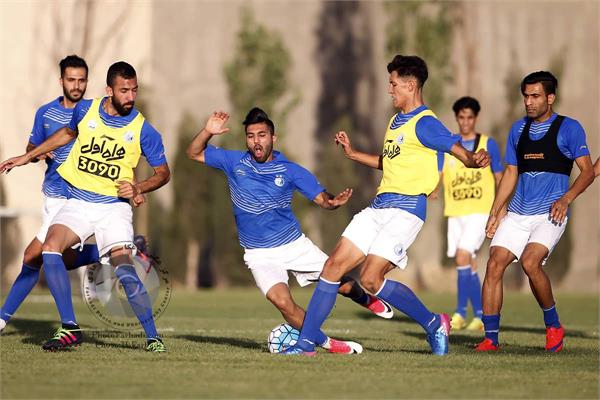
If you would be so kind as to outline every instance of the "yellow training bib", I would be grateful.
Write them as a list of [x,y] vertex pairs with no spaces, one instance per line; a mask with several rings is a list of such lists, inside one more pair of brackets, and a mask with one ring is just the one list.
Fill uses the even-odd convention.
[[396,193],[408,195],[430,194],[437,186],[439,179],[439,175],[437,167],[437,152],[424,146],[418,139],[416,132],[416,124],[423,116],[432,116],[437,118],[431,110],[424,110],[413,117],[401,126],[393,129],[393,123],[395,116],[391,118],[386,132],[382,154],[383,170],[383,176],[377,192],[378,195],[382,193]]
[[[468,168],[451,154],[445,153],[444,156],[443,175],[444,195],[445,203],[444,212],[445,216],[460,216],[472,214],[488,214],[492,206],[495,194],[495,181],[491,166],[482,169]],[[487,150],[488,136],[480,134],[479,141],[476,145],[475,152],[482,148]]]
[[134,175],[134,169],[137,165],[141,154],[140,135],[145,118],[140,113],[126,126],[119,128],[109,127],[101,120],[99,108],[103,99],[98,98],[93,100],[90,108],[78,125],[78,136],[66,160],[58,169],[59,174],[74,187],[102,195],[117,197],[117,182],[122,180],[132,182]]

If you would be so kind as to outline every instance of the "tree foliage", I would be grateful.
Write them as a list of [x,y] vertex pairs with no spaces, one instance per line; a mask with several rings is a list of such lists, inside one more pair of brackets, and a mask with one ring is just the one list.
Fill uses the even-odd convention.
[[445,106],[445,89],[451,78],[450,56],[452,47],[453,20],[454,16],[452,12],[453,2],[398,1],[398,2],[385,2],[385,8],[388,16],[386,44],[386,52],[389,60],[396,54],[414,54],[424,59],[427,63],[429,71],[429,77],[426,84],[425,98],[428,105],[435,110]]

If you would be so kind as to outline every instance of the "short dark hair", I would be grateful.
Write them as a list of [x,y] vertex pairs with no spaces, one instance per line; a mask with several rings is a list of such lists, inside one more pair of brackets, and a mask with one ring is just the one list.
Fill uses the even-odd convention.
[[521,93],[524,94],[525,90],[525,86],[530,84],[541,83],[544,89],[545,95],[555,94],[558,87],[558,83],[557,79],[551,72],[547,71],[538,71],[530,74],[525,77],[521,83]]
[[112,86],[116,77],[119,76],[125,79],[132,79],[137,77],[136,72],[134,68],[129,64],[123,61],[119,61],[111,65],[108,70],[107,74],[107,78],[106,80],[107,86]]
[[67,56],[59,62],[60,71],[61,75],[61,79],[63,77],[67,67],[78,68],[84,68],[86,72],[86,77],[88,73],[88,66],[85,60],[78,56],[73,54]]
[[242,123],[246,129],[250,125],[260,123],[265,123],[269,128],[271,134],[274,134],[275,130],[274,124],[269,118],[266,112],[258,107],[253,107],[248,113]]
[[400,77],[410,76],[414,77],[418,80],[419,87],[423,87],[428,77],[428,69],[424,60],[417,56],[412,56],[396,55],[391,62],[387,65],[387,69],[390,74],[395,70]]
[[475,98],[466,96],[460,98],[456,101],[452,107],[456,116],[462,109],[471,109],[476,117],[481,109],[479,102]]

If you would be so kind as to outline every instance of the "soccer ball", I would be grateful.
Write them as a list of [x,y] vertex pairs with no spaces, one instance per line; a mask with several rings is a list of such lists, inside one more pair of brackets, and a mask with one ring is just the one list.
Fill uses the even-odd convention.
[[296,344],[298,340],[300,333],[297,329],[286,323],[282,323],[271,330],[268,337],[268,348],[271,353],[279,353],[288,348]]

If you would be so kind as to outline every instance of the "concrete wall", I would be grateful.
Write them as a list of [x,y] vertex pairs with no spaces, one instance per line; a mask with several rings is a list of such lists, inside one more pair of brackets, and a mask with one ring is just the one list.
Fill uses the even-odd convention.
[[[0,139],[0,159],[19,154],[25,146],[36,108],[60,94],[57,63],[65,54],[76,52],[88,60],[91,70],[87,97],[103,94],[106,69],[114,60],[127,60],[137,68],[140,80],[140,94],[146,103],[150,121],[163,134],[168,156],[176,151],[176,130],[183,113],[187,111],[197,117],[200,125],[213,109],[230,109],[223,65],[233,57],[235,39],[243,6],[251,7],[257,21],[280,33],[292,56],[291,86],[301,92],[301,101],[289,117],[284,143],[291,156],[310,168],[315,166],[315,134],[318,130],[315,117],[320,88],[316,30],[324,3],[317,1],[223,1],[103,1],[81,2],[60,0],[52,2],[36,1],[0,1],[0,51],[3,56],[0,70],[3,81],[0,97],[0,117],[4,123]],[[598,118],[600,10],[598,2],[522,2],[468,2],[455,4],[462,21],[455,28],[451,64],[455,73],[447,92],[452,96],[470,94],[479,98],[483,107],[479,127],[484,132],[503,122],[507,112],[505,80],[511,71],[524,73],[548,68],[553,57],[563,56],[565,65],[559,93],[561,101],[557,111],[578,119],[586,129],[593,156],[598,154],[600,123]],[[573,205],[571,225],[575,236],[571,261],[573,272],[562,282],[565,289],[598,291],[599,227],[598,183]],[[449,291],[455,286],[452,269],[439,267],[446,242],[441,233],[441,202],[429,204],[428,222],[410,252],[411,266],[398,277],[412,284]],[[38,229],[40,200],[39,191],[43,169],[41,165],[30,165],[0,177],[8,193],[7,206],[19,212],[20,242],[23,249]],[[381,74],[376,83],[380,94],[375,101],[362,101],[366,113],[371,112],[382,137],[389,112],[384,50],[386,15],[381,2],[368,2],[361,5],[361,10],[371,22],[375,52],[372,60],[356,60],[372,63]],[[15,259],[2,273],[3,281],[12,281],[21,261]],[[152,196],[169,206],[172,193],[167,188]],[[449,127],[455,127],[450,110],[435,110]],[[307,231],[314,235],[314,224],[308,224]]]

